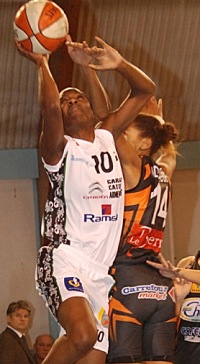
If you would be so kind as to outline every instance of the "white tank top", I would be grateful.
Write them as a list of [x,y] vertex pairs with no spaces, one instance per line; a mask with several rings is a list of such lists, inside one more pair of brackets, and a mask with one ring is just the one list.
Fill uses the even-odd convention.
[[44,236],[53,241],[55,245],[66,242],[90,258],[108,266],[111,266],[117,251],[122,227],[124,204],[124,183],[119,159],[116,150],[112,134],[106,130],[100,129],[95,129],[95,139],[93,143],[84,140],[76,139],[66,136],[67,142],[62,158],[57,165],[51,166],[44,163],[50,182],[52,189],[46,204],[42,228],[42,232]]

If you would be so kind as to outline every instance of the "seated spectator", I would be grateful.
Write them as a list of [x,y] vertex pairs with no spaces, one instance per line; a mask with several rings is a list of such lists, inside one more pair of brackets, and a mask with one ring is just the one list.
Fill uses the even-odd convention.
[[54,338],[51,335],[47,334],[44,334],[37,336],[34,344],[34,348],[35,354],[34,353],[35,364],[41,364],[44,359],[50,350],[54,342]]
[[29,323],[31,314],[31,309],[26,301],[21,300],[19,301],[10,303],[7,309],[7,326],[5,330],[0,334],[0,364],[34,364],[34,360],[27,343],[25,334],[28,328]]
[[[199,334],[200,330],[199,307],[200,307],[200,287],[198,284],[187,281],[176,279],[174,280],[177,305],[178,322],[177,329],[177,338],[175,354],[173,364],[181,364],[185,363],[190,364],[196,364],[199,362],[200,352],[200,338]],[[183,259],[178,263],[177,267],[182,268],[186,270],[192,270],[196,271],[200,274],[200,252],[199,250],[195,256],[189,256]]]

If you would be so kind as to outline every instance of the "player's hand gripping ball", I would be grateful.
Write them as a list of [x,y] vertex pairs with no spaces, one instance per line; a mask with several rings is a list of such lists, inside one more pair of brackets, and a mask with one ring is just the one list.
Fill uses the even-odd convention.
[[51,1],[41,0],[31,0],[24,4],[17,12],[14,19],[14,29],[17,41],[25,48],[23,49],[36,53],[45,54],[49,54],[55,51],[63,45],[66,39],[69,29],[69,25],[67,17],[62,9],[58,5]]

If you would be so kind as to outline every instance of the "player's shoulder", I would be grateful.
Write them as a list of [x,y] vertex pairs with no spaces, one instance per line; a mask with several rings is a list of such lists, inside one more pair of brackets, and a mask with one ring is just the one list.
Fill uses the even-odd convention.
[[106,139],[104,138],[109,139],[111,139],[109,140],[113,139],[113,135],[112,134],[109,130],[105,129],[104,128],[100,126],[99,128],[95,128],[95,136],[101,138]]

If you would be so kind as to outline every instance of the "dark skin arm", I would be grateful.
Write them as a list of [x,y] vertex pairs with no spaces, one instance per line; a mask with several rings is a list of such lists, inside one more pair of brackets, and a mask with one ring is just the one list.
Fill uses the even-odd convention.
[[61,157],[67,140],[64,139],[64,131],[62,114],[60,106],[60,102],[59,93],[57,86],[51,74],[48,63],[44,57],[42,62],[38,69],[39,91],[39,102],[41,110],[43,117],[43,128],[40,141],[41,153],[46,162],[53,165],[57,163]]
[[87,66],[94,61],[93,60],[92,56],[83,51],[83,49],[87,49],[89,47],[86,41],[84,41],[81,43],[72,42],[71,38],[68,34],[66,44],[68,49],[68,53],[73,61],[81,66],[81,70],[85,80],[89,86],[88,90],[89,92],[89,97],[90,101],[94,114],[98,120],[102,120],[108,115],[111,110],[111,105],[108,96],[97,75],[95,70]]
[[25,57],[29,60],[36,64],[38,72],[38,95],[39,103],[41,110],[43,118],[43,127],[41,136],[40,141],[41,153],[46,162],[53,165],[57,163],[62,155],[66,142],[64,138],[64,132],[62,115],[60,105],[59,92],[56,84],[49,68],[48,59],[48,55],[37,54],[24,50],[22,46],[17,42],[16,43],[17,47],[20,54]]
[[[140,70],[128,62],[113,48],[108,45],[100,38],[96,37],[102,48],[93,47],[93,48],[85,47],[81,50],[100,63],[98,65],[88,64],[88,68],[106,70],[108,69],[117,71],[127,80],[131,88],[130,93],[122,105],[114,112],[110,114],[104,119],[101,127],[108,130],[113,134],[116,139],[138,113],[148,99],[152,96],[155,86],[151,79]],[[63,122],[58,89],[50,71],[47,57],[39,54],[35,54],[25,51],[18,45],[20,53],[36,63],[38,69],[39,91],[39,102],[43,117],[43,130],[41,138],[41,153],[47,164],[55,165],[61,158],[66,142],[64,134]],[[72,47],[76,48],[73,43],[69,43],[67,48]]]
[[[91,48],[87,47],[84,49],[86,53],[98,62],[98,64],[91,63],[87,66],[95,70],[114,70],[121,74],[127,81],[130,87],[130,91],[127,97],[123,102],[118,109],[111,113],[103,119],[103,124],[101,124],[101,128],[109,130],[113,135],[116,140],[122,132],[130,123],[134,119],[141,109],[154,93],[155,89],[155,85],[152,81],[146,74],[126,60],[119,54],[119,52],[107,44],[99,37],[94,37],[98,41],[102,48],[94,47]],[[68,43],[68,47],[77,48],[77,43]]]

